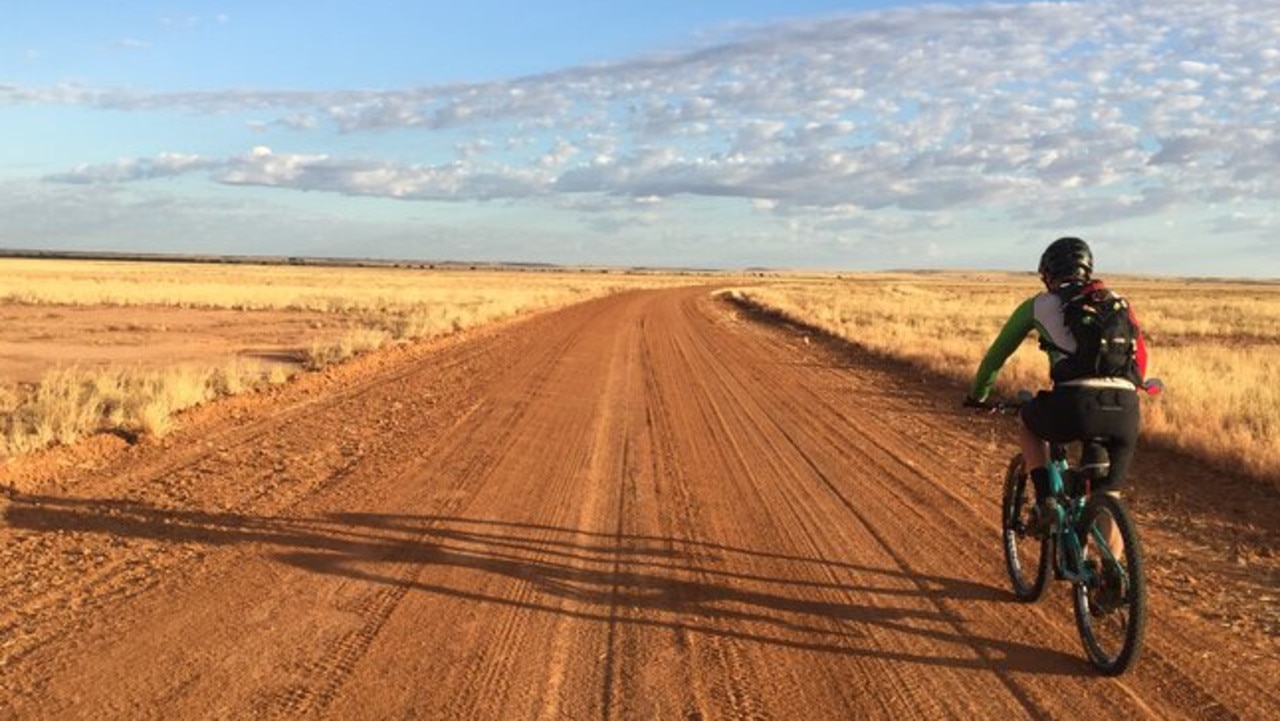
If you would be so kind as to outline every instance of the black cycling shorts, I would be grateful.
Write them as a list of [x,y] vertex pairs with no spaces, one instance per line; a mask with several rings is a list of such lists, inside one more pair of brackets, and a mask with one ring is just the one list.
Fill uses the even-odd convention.
[[1095,490],[1118,489],[1125,479],[1135,451],[1140,423],[1139,403],[1136,391],[1121,389],[1060,386],[1051,391],[1042,391],[1021,409],[1022,422],[1037,436],[1049,442],[1062,443],[1099,439],[1110,461],[1110,472],[1106,480],[1100,479],[1095,483]]

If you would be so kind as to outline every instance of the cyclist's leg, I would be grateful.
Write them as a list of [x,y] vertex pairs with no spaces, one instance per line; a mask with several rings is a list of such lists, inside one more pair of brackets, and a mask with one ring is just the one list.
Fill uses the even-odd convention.
[[[1118,497],[1125,480],[1135,452],[1140,422],[1138,399],[1135,392],[1108,389],[1094,392],[1090,403],[1086,405],[1089,411],[1085,420],[1086,429],[1090,435],[1105,438],[1103,443],[1110,461],[1110,472],[1104,477],[1097,480],[1094,492],[1108,493]],[[1109,516],[1103,516],[1099,529],[1113,553],[1118,557],[1123,553],[1123,541]]]
[[1035,482],[1038,499],[1045,497],[1047,489],[1048,442],[1068,442],[1078,437],[1078,414],[1072,411],[1075,393],[1073,389],[1058,388],[1052,391],[1042,391],[1021,408],[1022,424],[1020,442],[1028,471]]
[[1019,427],[1019,440],[1026,467],[1029,473],[1032,469],[1043,469],[1047,466],[1048,458],[1048,443],[1029,428],[1024,418]]

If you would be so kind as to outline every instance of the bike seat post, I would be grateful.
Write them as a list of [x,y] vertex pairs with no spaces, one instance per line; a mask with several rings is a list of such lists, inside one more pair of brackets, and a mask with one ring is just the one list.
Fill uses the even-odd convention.
[[1056,496],[1062,496],[1064,492],[1064,484],[1065,480],[1064,476],[1065,464],[1061,464],[1057,462],[1053,462],[1048,465],[1047,470],[1049,478],[1049,490],[1051,495]]

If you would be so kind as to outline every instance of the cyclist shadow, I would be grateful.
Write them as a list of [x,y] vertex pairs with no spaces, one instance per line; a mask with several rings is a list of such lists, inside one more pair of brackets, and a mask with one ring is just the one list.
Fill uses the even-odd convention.
[[[1016,640],[974,634],[965,611],[975,604],[1008,603],[1008,593],[991,586],[959,578],[795,556],[696,539],[589,531],[574,528],[463,517],[344,513],[316,517],[260,516],[240,513],[161,508],[125,499],[76,499],[30,495],[9,504],[3,516],[10,527],[32,531],[86,534],[199,546],[258,546],[266,557],[307,571],[495,606],[566,616],[586,621],[696,634],[754,644],[844,656],[877,658],[935,667],[1056,675],[1084,675],[1083,661],[1073,655]],[[942,647],[962,650],[944,655],[926,649]],[[475,583],[475,573],[484,574],[485,582]]]
[[[478,570],[530,584],[548,601],[511,603],[494,593],[486,601],[602,621],[617,620],[598,611],[620,608],[633,612],[623,623],[694,632],[770,645],[841,655],[873,657],[951,668],[994,668],[1025,673],[1079,676],[1091,673],[1078,656],[1010,639],[974,636],[962,611],[970,603],[1014,603],[1008,591],[965,579],[808,558],[693,539],[645,535],[594,533],[567,527],[462,517],[343,514],[331,517],[354,526],[421,534],[424,542],[408,551],[423,564]],[[408,583],[418,590],[467,597],[466,591],[414,577],[409,579],[372,575],[343,558],[301,551],[281,558],[316,571],[390,583]],[[935,656],[870,647],[884,632],[971,648],[971,658]],[[762,560],[787,569],[787,575],[758,575],[746,570]],[[575,602],[574,611],[551,604],[553,600]]]

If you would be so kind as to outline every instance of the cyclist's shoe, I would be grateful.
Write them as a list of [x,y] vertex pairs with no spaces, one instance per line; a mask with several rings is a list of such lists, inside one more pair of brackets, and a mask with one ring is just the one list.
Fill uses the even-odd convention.
[[1057,499],[1053,496],[1040,500],[1031,511],[1028,517],[1028,533],[1037,538],[1047,538],[1053,531],[1059,515]]

